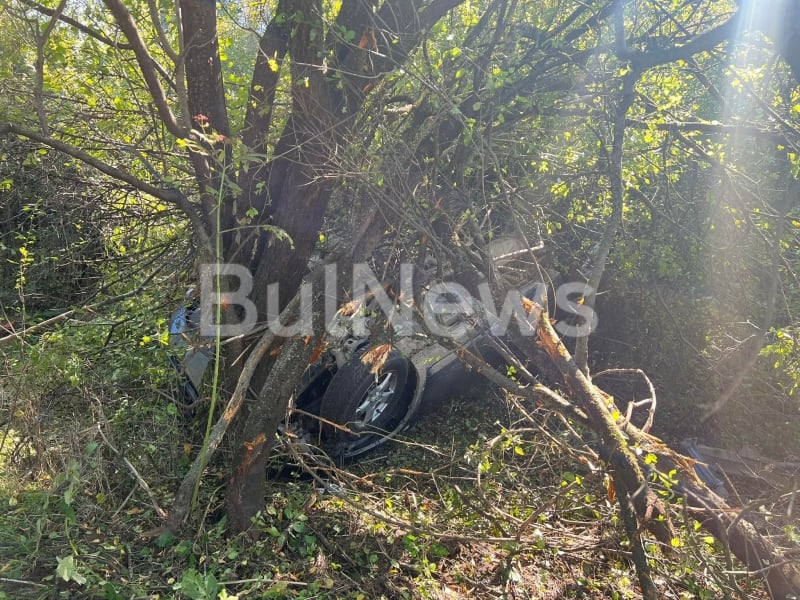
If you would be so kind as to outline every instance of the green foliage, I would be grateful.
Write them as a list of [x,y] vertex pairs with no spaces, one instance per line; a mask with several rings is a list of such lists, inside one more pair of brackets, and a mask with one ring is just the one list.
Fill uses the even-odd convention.
[[82,172],[45,148],[22,142],[11,143],[0,140],[0,179],[3,183],[2,221],[0,227],[0,299],[5,306],[35,313],[69,305],[87,297],[98,286],[100,262],[103,256],[102,234],[96,224],[97,210],[93,205],[96,192],[88,182],[81,181]]
[[768,359],[773,361],[772,366],[781,376],[777,382],[788,397],[797,398],[797,392],[800,385],[800,350],[796,340],[797,332],[794,327],[775,329],[771,332],[774,341],[765,345],[760,354]]
[[173,590],[181,592],[179,597],[183,597],[193,600],[216,600],[219,590],[219,586],[216,579],[213,574],[201,574],[193,569],[188,569],[183,575],[180,582],[173,585]]
[[[550,460],[570,427],[541,427],[545,442],[512,425],[486,431],[485,414],[463,418],[466,441],[452,469],[469,482],[451,475],[425,482],[387,469],[386,488],[363,515],[338,498],[326,498],[322,517],[307,504],[314,490],[298,482],[277,487],[255,525],[264,538],[246,549],[228,537],[216,490],[202,489],[208,518],[199,518],[190,540],[164,535],[145,545],[138,535],[153,526],[150,499],[132,484],[112,446],[141,471],[166,503],[196,447],[195,426],[180,424],[172,397],[175,375],[166,364],[167,319],[198,263],[208,259],[197,225],[208,227],[217,256],[224,237],[237,261],[285,247],[300,252],[318,238],[331,251],[364,230],[365,215],[384,215],[386,273],[400,261],[422,264],[433,254],[441,276],[483,273],[495,284],[509,283],[488,266],[489,244],[511,233],[547,243],[537,265],[523,264],[521,270],[584,280],[592,269],[613,208],[610,150],[625,80],[636,75],[623,141],[621,218],[599,299],[600,329],[592,340],[596,366],[642,366],[655,381],[659,396],[658,432],[676,437],[699,432],[698,413],[741,365],[736,355],[757,326],[772,331],[729,421],[711,430],[722,439],[770,444],[798,439],[796,418],[798,273],[796,186],[800,90],[761,32],[745,32],[729,43],[638,71],[641,61],[620,56],[621,48],[650,57],[691,43],[728,20],[737,3],[627,3],[617,24],[606,3],[464,1],[429,27],[408,57],[394,52],[406,35],[350,28],[348,0],[320,3],[319,19],[290,0],[281,15],[272,4],[221,3],[216,23],[224,89],[218,98],[192,98],[191,105],[222,109],[231,127],[225,136],[208,126],[209,115],[187,114],[182,97],[185,61],[174,6],[126,1],[178,126],[193,125],[193,135],[176,134],[104,3],[67,3],[67,13],[89,30],[59,22],[43,37],[50,17],[25,3],[7,2],[0,7],[0,120],[49,136],[118,171],[104,176],[40,143],[0,140],[0,302],[5,336],[62,313],[69,315],[49,327],[31,331],[4,348],[0,410],[7,427],[0,450],[9,499],[0,529],[12,576],[40,578],[68,594],[112,598],[146,595],[150,584],[175,597],[214,598],[236,590],[268,597],[373,597],[378,588],[393,597],[435,596],[442,572],[451,573],[453,586],[478,589],[471,581],[502,581],[505,595],[526,578],[526,568],[563,560],[565,522],[616,523],[596,469],[578,460]],[[279,204],[283,190],[320,190],[319,208],[331,193],[330,240],[314,226],[290,235],[275,222],[293,207]],[[256,85],[252,77],[260,35],[286,25],[289,38],[309,23],[320,52],[306,63],[272,50]],[[716,551],[687,527],[674,546],[703,552],[663,571],[702,597],[706,569],[723,569],[705,554]],[[629,597],[632,577],[624,561],[612,559],[605,573],[621,583],[598,582],[588,567],[570,593]],[[435,534],[454,531],[461,538],[481,534],[477,556],[502,562],[496,573],[480,561],[449,570],[463,550]],[[248,148],[242,137],[247,109],[271,119]],[[302,170],[304,179],[291,180],[271,161],[278,155]],[[147,185],[181,194],[174,204],[142,192]],[[769,272],[777,272],[778,308],[768,310]],[[613,389],[621,404],[642,392],[622,382]],[[671,499],[673,482],[668,472],[653,479]],[[403,584],[371,587],[367,581],[391,575]],[[222,487],[227,478],[212,461],[210,480]],[[270,235],[257,249],[247,243],[255,233]],[[252,103],[274,83],[275,99]],[[335,557],[327,572],[316,562],[327,555]],[[775,415],[762,429],[755,425],[763,414]],[[336,98],[336,114],[321,110]],[[13,520],[34,524],[14,530]]]

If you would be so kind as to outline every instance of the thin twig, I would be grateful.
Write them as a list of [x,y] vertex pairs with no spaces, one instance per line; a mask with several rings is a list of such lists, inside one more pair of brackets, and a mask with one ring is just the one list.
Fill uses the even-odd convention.
[[143,479],[134,466],[116,447],[107,436],[103,427],[110,427],[99,401],[96,406],[102,423],[96,423],[97,430],[109,448],[116,456],[120,458],[125,465],[130,471],[136,481],[145,492],[149,498],[152,505],[157,515],[161,518],[166,518],[166,512],[160,506],[153,492],[147,482]]
[[37,587],[44,588],[49,586],[35,582],[10,578],[0,577],[0,582],[3,582],[23,585],[27,585]]
[[657,403],[655,388],[652,382],[643,370],[639,369],[629,368],[616,368],[614,369],[608,369],[595,374],[591,378],[595,381],[601,377],[609,375],[626,375],[630,374],[639,375],[645,382],[649,388],[650,396],[643,400],[628,403],[626,421],[630,424],[632,415],[633,409],[649,404],[648,413],[648,417],[644,425],[640,428],[644,433],[648,433],[653,424]]

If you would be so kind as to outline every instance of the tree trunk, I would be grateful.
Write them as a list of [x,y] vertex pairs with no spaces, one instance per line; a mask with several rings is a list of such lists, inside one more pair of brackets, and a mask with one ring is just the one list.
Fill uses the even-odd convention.
[[265,477],[267,461],[274,444],[274,437],[280,423],[284,416],[293,391],[308,363],[315,345],[300,337],[295,337],[285,341],[280,353],[250,410],[250,417],[245,426],[241,442],[236,446],[235,469],[227,487],[227,499],[228,515],[234,529],[238,531],[250,531],[254,538],[258,535],[257,530],[251,529],[252,519],[265,505]]
[[[254,275],[253,299],[262,322],[270,311],[276,315],[299,289],[319,235],[330,197],[333,159],[348,138],[349,116],[358,112],[367,94],[389,72],[403,63],[421,40],[422,33],[463,0],[434,0],[428,4],[410,0],[387,0],[376,13],[364,2],[346,2],[337,18],[337,26],[357,32],[366,43],[334,43],[336,55],[344,92],[337,90],[336,82],[327,79],[320,58],[326,54],[321,0],[297,0],[291,8],[303,18],[288,31],[284,26],[268,27],[261,42],[261,49],[274,52],[273,56],[259,56],[253,81],[260,83],[251,89],[251,99],[266,102],[266,106],[255,106],[248,114],[244,136],[261,151],[264,121],[258,117],[260,108],[270,110],[277,79],[266,73],[270,58],[282,59],[285,51],[291,57],[292,111],[273,153],[274,158],[260,169],[244,169],[240,187],[253,195],[248,197],[248,205],[234,209],[238,213],[251,206],[259,212],[254,226],[266,226],[254,244],[234,235],[227,239],[225,256],[248,262]],[[256,402],[246,408],[245,426],[237,445],[227,509],[235,527],[248,530],[252,516],[264,505],[265,464],[277,429],[292,392],[308,362],[311,344],[296,339],[288,340],[274,365],[264,364],[254,385],[261,391]],[[267,294],[270,284],[279,284],[280,306],[267,307]],[[321,312],[315,336],[322,334]],[[352,264],[339,266],[352,274]],[[291,243],[281,238],[281,231],[289,236]],[[340,279],[341,286],[347,284],[347,277]]]

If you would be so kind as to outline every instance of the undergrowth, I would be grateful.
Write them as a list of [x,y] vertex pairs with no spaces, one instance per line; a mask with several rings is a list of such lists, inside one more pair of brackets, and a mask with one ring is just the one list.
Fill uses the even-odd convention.
[[[16,389],[9,371],[3,379],[0,508],[0,598],[146,598],[150,599],[311,598],[373,599],[382,598],[638,598],[636,577],[605,471],[572,425],[556,414],[489,392],[445,402],[438,411],[423,418],[406,436],[343,470],[283,446],[275,456],[266,511],[256,517],[257,540],[231,535],[224,514],[225,450],[208,467],[201,489],[200,505],[180,534],[150,537],[198,446],[163,391],[165,373],[158,374],[151,387]],[[668,549],[646,540],[654,576],[663,598],[760,597],[756,580],[730,574],[722,548],[687,519],[678,504],[674,515],[682,534]]]

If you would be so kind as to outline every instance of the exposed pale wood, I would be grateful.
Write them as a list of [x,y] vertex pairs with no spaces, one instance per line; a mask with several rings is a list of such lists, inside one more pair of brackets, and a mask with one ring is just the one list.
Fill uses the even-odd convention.
[[[668,539],[674,532],[667,518],[667,507],[648,487],[646,472],[655,468],[640,463],[647,454],[654,454],[657,458],[655,465],[660,473],[675,472],[677,480],[674,490],[685,497],[694,517],[754,574],[763,577],[767,591],[774,600],[800,597],[800,567],[768,539],[760,534],[752,523],[746,520],[746,515],[731,507],[701,481],[694,470],[695,460],[674,450],[658,438],[642,431],[625,419],[613,420],[610,410],[615,406],[613,400],[593,384],[579,368],[554,331],[546,311],[542,311],[539,322],[538,343],[558,369],[563,381],[553,383],[565,385],[570,392],[569,398],[581,412],[587,414],[589,427],[600,435],[602,442],[600,453],[614,473],[615,485],[629,495],[642,526],[648,528],[660,539]],[[630,449],[634,445],[642,451],[641,458],[635,457]],[[564,409],[563,403],[554,403],[555,408]],[[660,521],[653,518],[662,514],[666,520]]]

